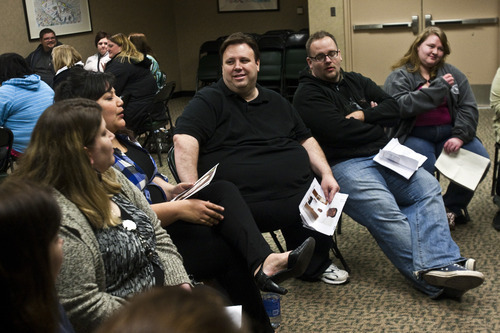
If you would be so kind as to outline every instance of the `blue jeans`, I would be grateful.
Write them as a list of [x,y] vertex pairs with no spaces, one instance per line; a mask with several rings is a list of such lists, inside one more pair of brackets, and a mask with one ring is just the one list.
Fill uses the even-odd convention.
[[[423,163],[423,168],[432,174],[436,171],[434,166],[436,161],[443,149],[445,142],[452,137],[452,125],[442,125],[440,126],[423,126],[414,128],[405,142],[404,145],[427,157],[427,160]],[[461,210],[466,208],[472,199],[474,192],[460,185],[450,182],[450,183],[443,198],[445,206],[451,211],[459,215],[461,214]],[[489,155],[479,139],[475,137],[472,141],[462,146],[462,148],[480,155],[489,159]],[[483,174],[486,175],[488,168]]]
[[344,208],[344,212],[356,221],[367,228],[385,254],[401,273],[407,278],[419,289],[432,297],[436,297],[442,293],[442,289],[428,284],[422,279],[421,273],[430,270],[461,262],[465,260],[460,254],[460,250],[451,237],[442,198],[440,185],[434,177],[423,169],[417,170],[413,176],[408,180],[392,171],[374,162],[373,156],[350,159],[335,165],[331,168],[340,187],[340,192],[350,194]]

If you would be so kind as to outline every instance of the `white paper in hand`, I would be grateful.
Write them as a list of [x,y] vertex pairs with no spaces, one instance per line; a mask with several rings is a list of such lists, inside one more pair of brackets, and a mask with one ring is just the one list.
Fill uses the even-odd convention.
[[304,226],[330,236],[334,233],[339,220],[348,195],[341,193],[336,193],[331,203],[328,203],[326,199],[323,191],[320,185],[316,179],[314,179],[309,189],[306,193],[299,205],[299,210]]
[[460,148],[457,153],[448,154],[443,150],[436,161],[435,166],[439,171],[439,172],[452,181],[461,185],[473,191],[475,190],[481,179],[486,169],[490,163],[490,160],[482,156],[464,149]]

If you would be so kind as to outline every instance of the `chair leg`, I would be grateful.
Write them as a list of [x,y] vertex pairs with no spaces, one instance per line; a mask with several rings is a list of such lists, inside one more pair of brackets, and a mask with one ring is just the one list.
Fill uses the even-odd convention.
[[273,239],[280,252],[283,253],[285,252],[274,231],[270,231],[271,236]]
[[467,222],[470,221],[470,216],[468,212],[468,210],[466,207],[464,210],[464,215],[465,219]]
[[498,160],[499,148],[500,144],[496,143],[495,142],[495,147],[494,160],[492,182],[491,194],[493,197],[496,193],[496,185],[498,181],[498,172],[499,174],[498,167],[499,162]]
[[156,149],[158,157],[160,167],[162,167],[163,166],[161,154],[162,149],[161,134],[160,136],[157,129],[154,133],[154,142]]
[[349,273],[351,272],[351,271],[347,263],[341,253],[337,245],[337,242],[336,235],[335,233],[332,239],[332,244],[331,248],[333,253],[341,262],[344,269]]

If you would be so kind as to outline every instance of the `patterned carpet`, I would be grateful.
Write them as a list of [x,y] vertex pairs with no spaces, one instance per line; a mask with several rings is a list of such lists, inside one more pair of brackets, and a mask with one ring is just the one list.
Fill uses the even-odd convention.
[[[412,287],[386,258],[366,229],[352,220],[344,214],[342,225],[342,234],[338,235],[339,248],[351,269],[351,281],[346,285],[332,286],[319,282],[306,282],[298,280],[289,280],[282,284],[291,291],[282,300],[282,325],[277,331],[282,332],[456,332],[500,332],[500,285],[497,281],[499,273],[500,232],[496,232],[491,225],[492,219],[498,208],[494,205],[490,196],[492,172],[491,168],[484,181],[480,184],[472,201],[468,208],[472,220],[466,225],[459,225],[451,234],[461,249],[463,256],[476,258],[477,268],[485,274],[486,280],[482,286],[465,294],[460,301],[446,299],[434,301]],[[493,114],[491,109],[481,109],[478,135],[483,141],[492,159],[494,155],[494,139],[491,121]],[[171,101],[170,106],[174,118],[181,113],[189,98],[179,98]],[[163,173],[170,174],[164,157]],[[442,188],[446,188],[447,180],[441,177]],[[271,237],[264,235],[273,246]],[[334,258],[334,262],[340,266],[339,260]]]

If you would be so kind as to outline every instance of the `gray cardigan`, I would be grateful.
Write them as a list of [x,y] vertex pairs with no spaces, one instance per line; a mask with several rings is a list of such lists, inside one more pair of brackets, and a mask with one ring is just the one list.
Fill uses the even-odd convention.
[[[62,222],[60,234],[64,241],[63,247],[64,259],[60,274],[56,284],[60,300],[65,309],[76,332],[91,332],[104,320],[123,305],[127,300],[106,293],[105,270],[98,243],[91,226],[78,207],[56,190],[54,195],[62,211]],[[122,191],[131,202],[146,213],[150,217],[155,229],[157,245],[156,250],[165,268],[165,285],[177,285],[191,282],[183,266],[182,258],[177,249],[155,215],[142,193],[119,172],[112,168],[116,174],[117,180],[122,185]]]
[[[409,73],[404,66],[393,71],[387,78],[384,85],[385,91],[396,99],[400,108],[400,114],[402,119],[400,125],[390,132],[391,137],[397,137],[403,143],[413,128],[416,120],[416,116],[431,110],[439,106],[446,97],[452,120],[452,137],[456,137],[462,140],[466,144],[470,142],[475,136],[478,123],[478,111],[476,101],[466,76],[454,66],[445,63],[442,67],[438,69],[437,75],[428,88],[417,90],[419,86],[427,81],[418,73]],[[452,87],[441,77],[449,72],[454,78],[456,84]]]

